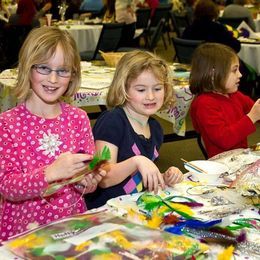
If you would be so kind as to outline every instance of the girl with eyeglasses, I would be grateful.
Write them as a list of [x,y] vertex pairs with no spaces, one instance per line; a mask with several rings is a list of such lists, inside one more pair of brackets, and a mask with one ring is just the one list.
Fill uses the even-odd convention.
[[66,185],[55,193],[49,196],[44,195],[50,184],[71,178],[77,174],[83,173],[88,168],[84,161],[92,159],[95,148],[89,119],[85,111],[61,101],[61,97],[69,97],[74,95],[80,85],[81,74],[80,69],[80,59],[75,42],[68,32],[51,27],[41,27],[30,32],[19,53],[18,78],[14,93],[20,101],[18,106],[0,115],[0,194],[2,201],[0,208],[0,240],[6,240],[10,237],[18,234],[36,226],[52,222],[67,216],[84,212],[87,208],[82,197],[84,193],[94,192],[98,183],[106,173],[104,170],[100,169],[88,175],[79,183]]

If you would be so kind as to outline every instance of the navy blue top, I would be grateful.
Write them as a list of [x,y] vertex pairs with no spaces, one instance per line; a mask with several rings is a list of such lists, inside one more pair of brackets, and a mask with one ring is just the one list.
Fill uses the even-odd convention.
[[[112,110],[103,112],[96,122],[93,129],[94,139],[108,142],[113,144],[118,147],[118,155],[117,162],[120,162],[136,155],[142,155],[154,161],[159,156],[158,152],[163,140],[163,131],[158,121],[150,117],[148,122],[150,127],[151,135],[150,139],[147,139],[143,136],[138,135],[133,129],[123,109],[118,107]],[[95,208],[104,205],[110,198],[114,198],[121,195],[129,194],[139,192],[143,190],[141,173],[137,172],[131,176],[127,177],[124,181],[114,186],[105,189],[99,188],[93,193],[89,194],[86,194],[85,199],[88,209]]]

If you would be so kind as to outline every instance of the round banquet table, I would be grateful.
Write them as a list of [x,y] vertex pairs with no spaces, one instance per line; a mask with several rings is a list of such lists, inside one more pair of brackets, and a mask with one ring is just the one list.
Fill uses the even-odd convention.
[[77,46],[80,52],[87,51],[94,51],[96,47],[102,28],[102,25],[88,25],[72,24],[70,25],[59,25],[58,27],[63,30],[67,30],[73,37],[77,44]]

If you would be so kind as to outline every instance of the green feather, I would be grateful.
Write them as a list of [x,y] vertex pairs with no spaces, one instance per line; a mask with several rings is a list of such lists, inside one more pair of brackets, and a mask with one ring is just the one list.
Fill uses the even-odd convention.
[[93,158],[89,164],[89,169],[92,170],[101,162],[109,160],[111,158],[111,154],[109,148],[106,146],[105,145],[101,153],[99,152],[96,153]]
[[151,211],[161,206],[162,204],[161,198],[159,196],[153,195],[146,193],[144,193],[139,197],[137,201],[137,205],[145,209],[146,210]]

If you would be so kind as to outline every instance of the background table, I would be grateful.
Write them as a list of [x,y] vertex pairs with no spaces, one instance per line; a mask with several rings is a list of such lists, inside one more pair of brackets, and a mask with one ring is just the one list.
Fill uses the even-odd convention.
[[238,54],[239,57],[244,61],[255,69],[258,75],[260,75],[260,43],[242,43],[240,52]]
[[96,47],[102,28],[102,25],[91,25],[69,24],[67,25],[59,25],[58,27],[63,30],[67,30],[72,36],[76,42],[79,50],[80,52],[87,51],[94,51]]

